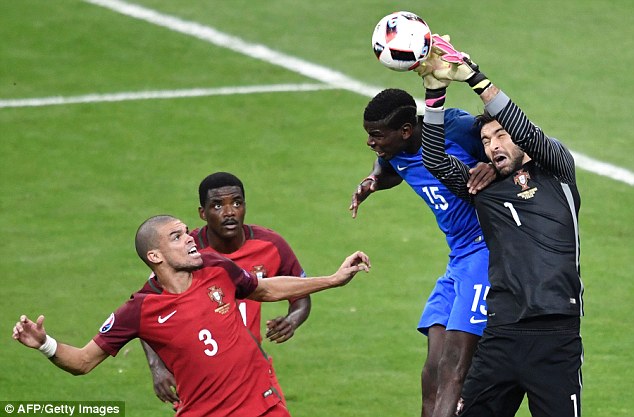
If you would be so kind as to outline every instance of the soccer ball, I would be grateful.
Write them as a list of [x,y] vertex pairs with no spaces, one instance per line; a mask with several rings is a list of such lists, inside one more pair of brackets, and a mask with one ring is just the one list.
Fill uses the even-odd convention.
[[390,14],[382,18],[375,27],[372,38],[372,45],[375,55],[382,64],[388,68],[397,71],[408,71],[415,68],[428,57],[431,50],[432,36],[430,29],[423,19],[411,12],[399,11]]

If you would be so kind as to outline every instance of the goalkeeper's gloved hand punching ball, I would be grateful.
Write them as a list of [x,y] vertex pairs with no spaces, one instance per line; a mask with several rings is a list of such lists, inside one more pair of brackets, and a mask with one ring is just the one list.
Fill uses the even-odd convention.
[[453,81],[466,82],[477,94],[481,94],[491,83],[483,73],[479,71],[479,67],[470,59],[469,55],[456,50],[450,42],[449,35],[440,36],[435,33],[432,37],[432,50],[429,57],[414,70],[423,78],[425,88],[434,90],[437,89],[445,88]]

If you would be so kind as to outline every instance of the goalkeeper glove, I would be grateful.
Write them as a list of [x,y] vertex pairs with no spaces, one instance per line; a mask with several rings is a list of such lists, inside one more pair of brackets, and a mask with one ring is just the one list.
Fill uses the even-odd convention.
[[[414,69],[413,71],[418,73],[424,80],[427,75],[437,72],[441,72],[450,69],[450,62],[463,62],[456,59],[454,53],[457,51],[447,49],[446,45],[450,45],[449,42],[450,36],[446,35],[440,36],[436,34],[432,34],[432,49],[427,59]],[[448,82],[443,86],[446,87],[451,80],[444,80]]]
[[455,69],[453,68],[450,70],[448,75],[454,80],[465,81],[472,89],[476,94],[480,95],[492,84],[488,78],[480,71],[478,65],[473,62],[467,54],[463,58],[463,63],[455,65]]
[[[429,57],[418,67],[414,70],[424,79],[425,88],[446,88],[451,81],[459,81],[466,82],[479,96],[491,83],[484,74],[479,71],[479,67],[470,59],[469,55],[456,50],[450,42],[449,35],[440,36],[435,33],[432,37],[432,50]],[[436,81],[429,78],[433,77]]]
[[418,73],[423,79],[423,83],[426,90],[425,95],[425,102],[426,106],[434,108],[439,108],[444,105],[446,94],[446,88],[450,83],[451,79],[439,79],[434,76],[434,72],[441,72],[447,70],[451,64],[447,59],[451,59],[452,52],[443,47],[445,44],[449,44],[449,35],[440,36],[435,33],[432,37],[432,49],[428,58],[417,67],[414,71]]

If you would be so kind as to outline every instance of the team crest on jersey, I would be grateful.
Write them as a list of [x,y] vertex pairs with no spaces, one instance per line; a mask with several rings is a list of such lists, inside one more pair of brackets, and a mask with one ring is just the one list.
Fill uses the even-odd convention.
[[530,174],[523,169],[515,173],[514,180],[514,184],[521,186],[521,192],[516,195],[524,199],[528,199],[532,198],[537,190],[537,187],[531,188],[529,184],[529,180],[531,180]]
[[221,314],[226,314],[229,310],[231,304],[223,302],[224,294],[223,289],[213,286],[208,288],[209,292],[207,293],[212,301],[217,303],[217,307],[214,311]]
[[99,332],[101,333],[105,333],[109,331],[111,329],[115,322],[115,317],[114,313],[111,313],[111,315],[105,321],[100,328]]
[[258,279],[265,278],[267,277],[267,272],[265,267],[263,266],[265,265],[256,265],[255,267],[254,265],[252,272]]

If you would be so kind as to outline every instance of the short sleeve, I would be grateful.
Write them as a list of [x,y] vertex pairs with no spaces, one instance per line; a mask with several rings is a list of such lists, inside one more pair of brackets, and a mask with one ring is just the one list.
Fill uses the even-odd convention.
[[98,333],[93,339],[97,345],[110,355],[115,356],[124,345],[131,340],[138,337],[140,324],[142,302],[147,294],[137,294],[132,295],[131,299],[120,307],[106,319],[100,328]]

